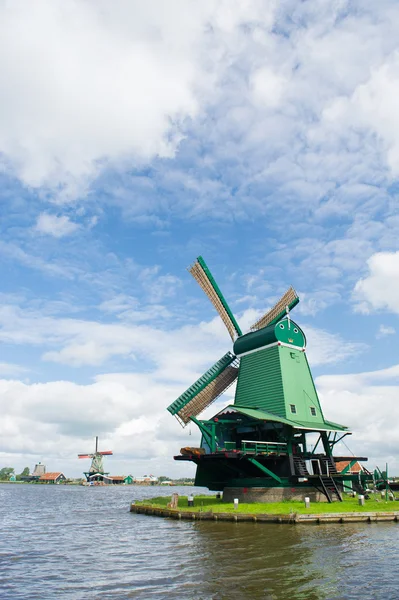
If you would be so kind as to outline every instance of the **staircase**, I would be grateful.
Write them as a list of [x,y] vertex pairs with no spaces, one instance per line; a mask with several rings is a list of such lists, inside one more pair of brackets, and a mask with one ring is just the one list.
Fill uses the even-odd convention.
[[[325,495],[329,503],[336,501],[342,502],[342,497],[341,492],[332,476],[330,475],[338,473],[334,461],[331,457],[326,457],[324,465],[327,474],[321,474],[316,478],[310,477],[309,482],[321,492]],[[293,463],[296,476],[309,478],[309,473],[304,459],[298,456],[293,456]]]
[[342,497],[341,493],[336,484],[336,483],[332,477],[325,475],[319,475],[318,482],[329,503],[334,501],[338,501],[342,502]]
[[310,474],[309,473],[307,469],[305,461],[300,457],[296,456],[294,456],[293,461],[294,462],[295,474],[301,477],[306,477]]
[[334,459],[331,457],[327,457],[325,460],[325,462],[328,467],[328,472],[330,475],[333,474],[337,474],[337,471]]

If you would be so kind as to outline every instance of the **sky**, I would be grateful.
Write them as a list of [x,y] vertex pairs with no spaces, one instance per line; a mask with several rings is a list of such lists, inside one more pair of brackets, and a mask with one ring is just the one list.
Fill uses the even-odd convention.
[[[397,109],[399,93],[399,5],[396,1],[258,0],[113,0],[0,1],[0,466],[14,466],[17,472],[40,461],[50,470],[77,477],[89,466],[76,455],[94,450],[94,436],[100,436],[100,449],[114,451],[105,464],[112,474],[192,476],[194,466],[173,461],[181,446],[200,444],[197,427],[183,429],[165,408],[229,349],[232,343],[218,315],[186,269],[202,254],[244,331],[293,284],[301,300],[291,315],[307,334],[309,360],[326,418],[348,425],[353,432],[342,451],[369,457],[368,467],[389,465],[390,472],[399,474],[399,356],[396,338],[399,330],[399,121]],[[233,387],[204,414],[211,416],[232,400]]]

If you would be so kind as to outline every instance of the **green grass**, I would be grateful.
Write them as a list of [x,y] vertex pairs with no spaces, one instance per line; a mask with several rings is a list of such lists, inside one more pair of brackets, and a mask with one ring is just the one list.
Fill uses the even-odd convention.
[[[249,514],[290,514],[294,513],[305,514],[337,513],[346,512],[375,512],[379,511],[384,512],[399,511],[399,503],[392,501],[387,502],[383,499],[376,500],[374,499],[366,500],[364,506],[359,506],[357,498],[347,498],[342,502],[335,502],[331,503],[323,502],[312,502],[309,509],[305,508],[304,502],[288,500],[276,503],[240,503],[238,510],[234,509],[233,503],[225,503],[214,496],[194,496],[194,508],[188,506],[187,496],[180,496],[178,507],[179,511],[190,511],[224,513],[231,512]],[[135,502],[139,505],[151,506],[155,508],[166,508],[171,499],[170,497],[157,497],[155,498]]]

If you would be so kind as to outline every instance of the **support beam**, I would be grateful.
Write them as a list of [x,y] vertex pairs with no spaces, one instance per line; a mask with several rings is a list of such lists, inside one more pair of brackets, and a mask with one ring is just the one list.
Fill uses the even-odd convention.
[[201,432],[207,440],[209,446],[212,453],[216,451],[216,447],[217,439],[215,433],[216,425],[214,422],[210,422],[210,429],[205,425],[203,421],[199,421],[193,416],[191,416],[190,419],[192,421],[198,426]]
[[262,471],[274,479],[279,483],[282,483],[282,480],[274,473],[255,459],[253,458],[249,458],[247,457],[248,460]]
[[290,428],[286,427],[287,451],[290,469],[290,472],[291,476],[295,476],[295,467],[293,455],[293,442],[294,434],[292,428]]
[[347,432],[345,433],[337,439],[335,434],[334,440],[330,440],[329,442],[332,449],[338,443],[345,437],[352,434],[351,432]]
[[350,461],[348,465],[341,471],[338,473],[341,475],[346,473],[357,463],[357,459],[355,457],[355,459]]
[[324,449],[326,456],[331,457],[332,455],[332,449],[330,446],[327,434],[326,432],[323,432],[320,434],[322,439]]
[[315,454],[316,449],[321,439],[321,438],[320,434],[319,436],[316,443],[313,448],[311,452],[311,454]]

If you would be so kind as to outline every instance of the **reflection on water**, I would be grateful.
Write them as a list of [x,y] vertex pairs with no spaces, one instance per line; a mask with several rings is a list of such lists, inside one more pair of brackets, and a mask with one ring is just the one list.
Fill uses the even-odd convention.
[[[397,547],[398,524],[291,525],[273,525],[257,523],[203,522],[182,522],[128,513],[130,500],[155,495],[170,494],[171,489],[129,487],[95,488],[55,486],[0,485],[0,598],[5,600],[70,598],[74,600],[91,598],[108,599],[181,599],[206,600],[249,599],[281,600],[374,599],[399,600],[399,551]],[[172,489],[187,494],[192,488]]]

